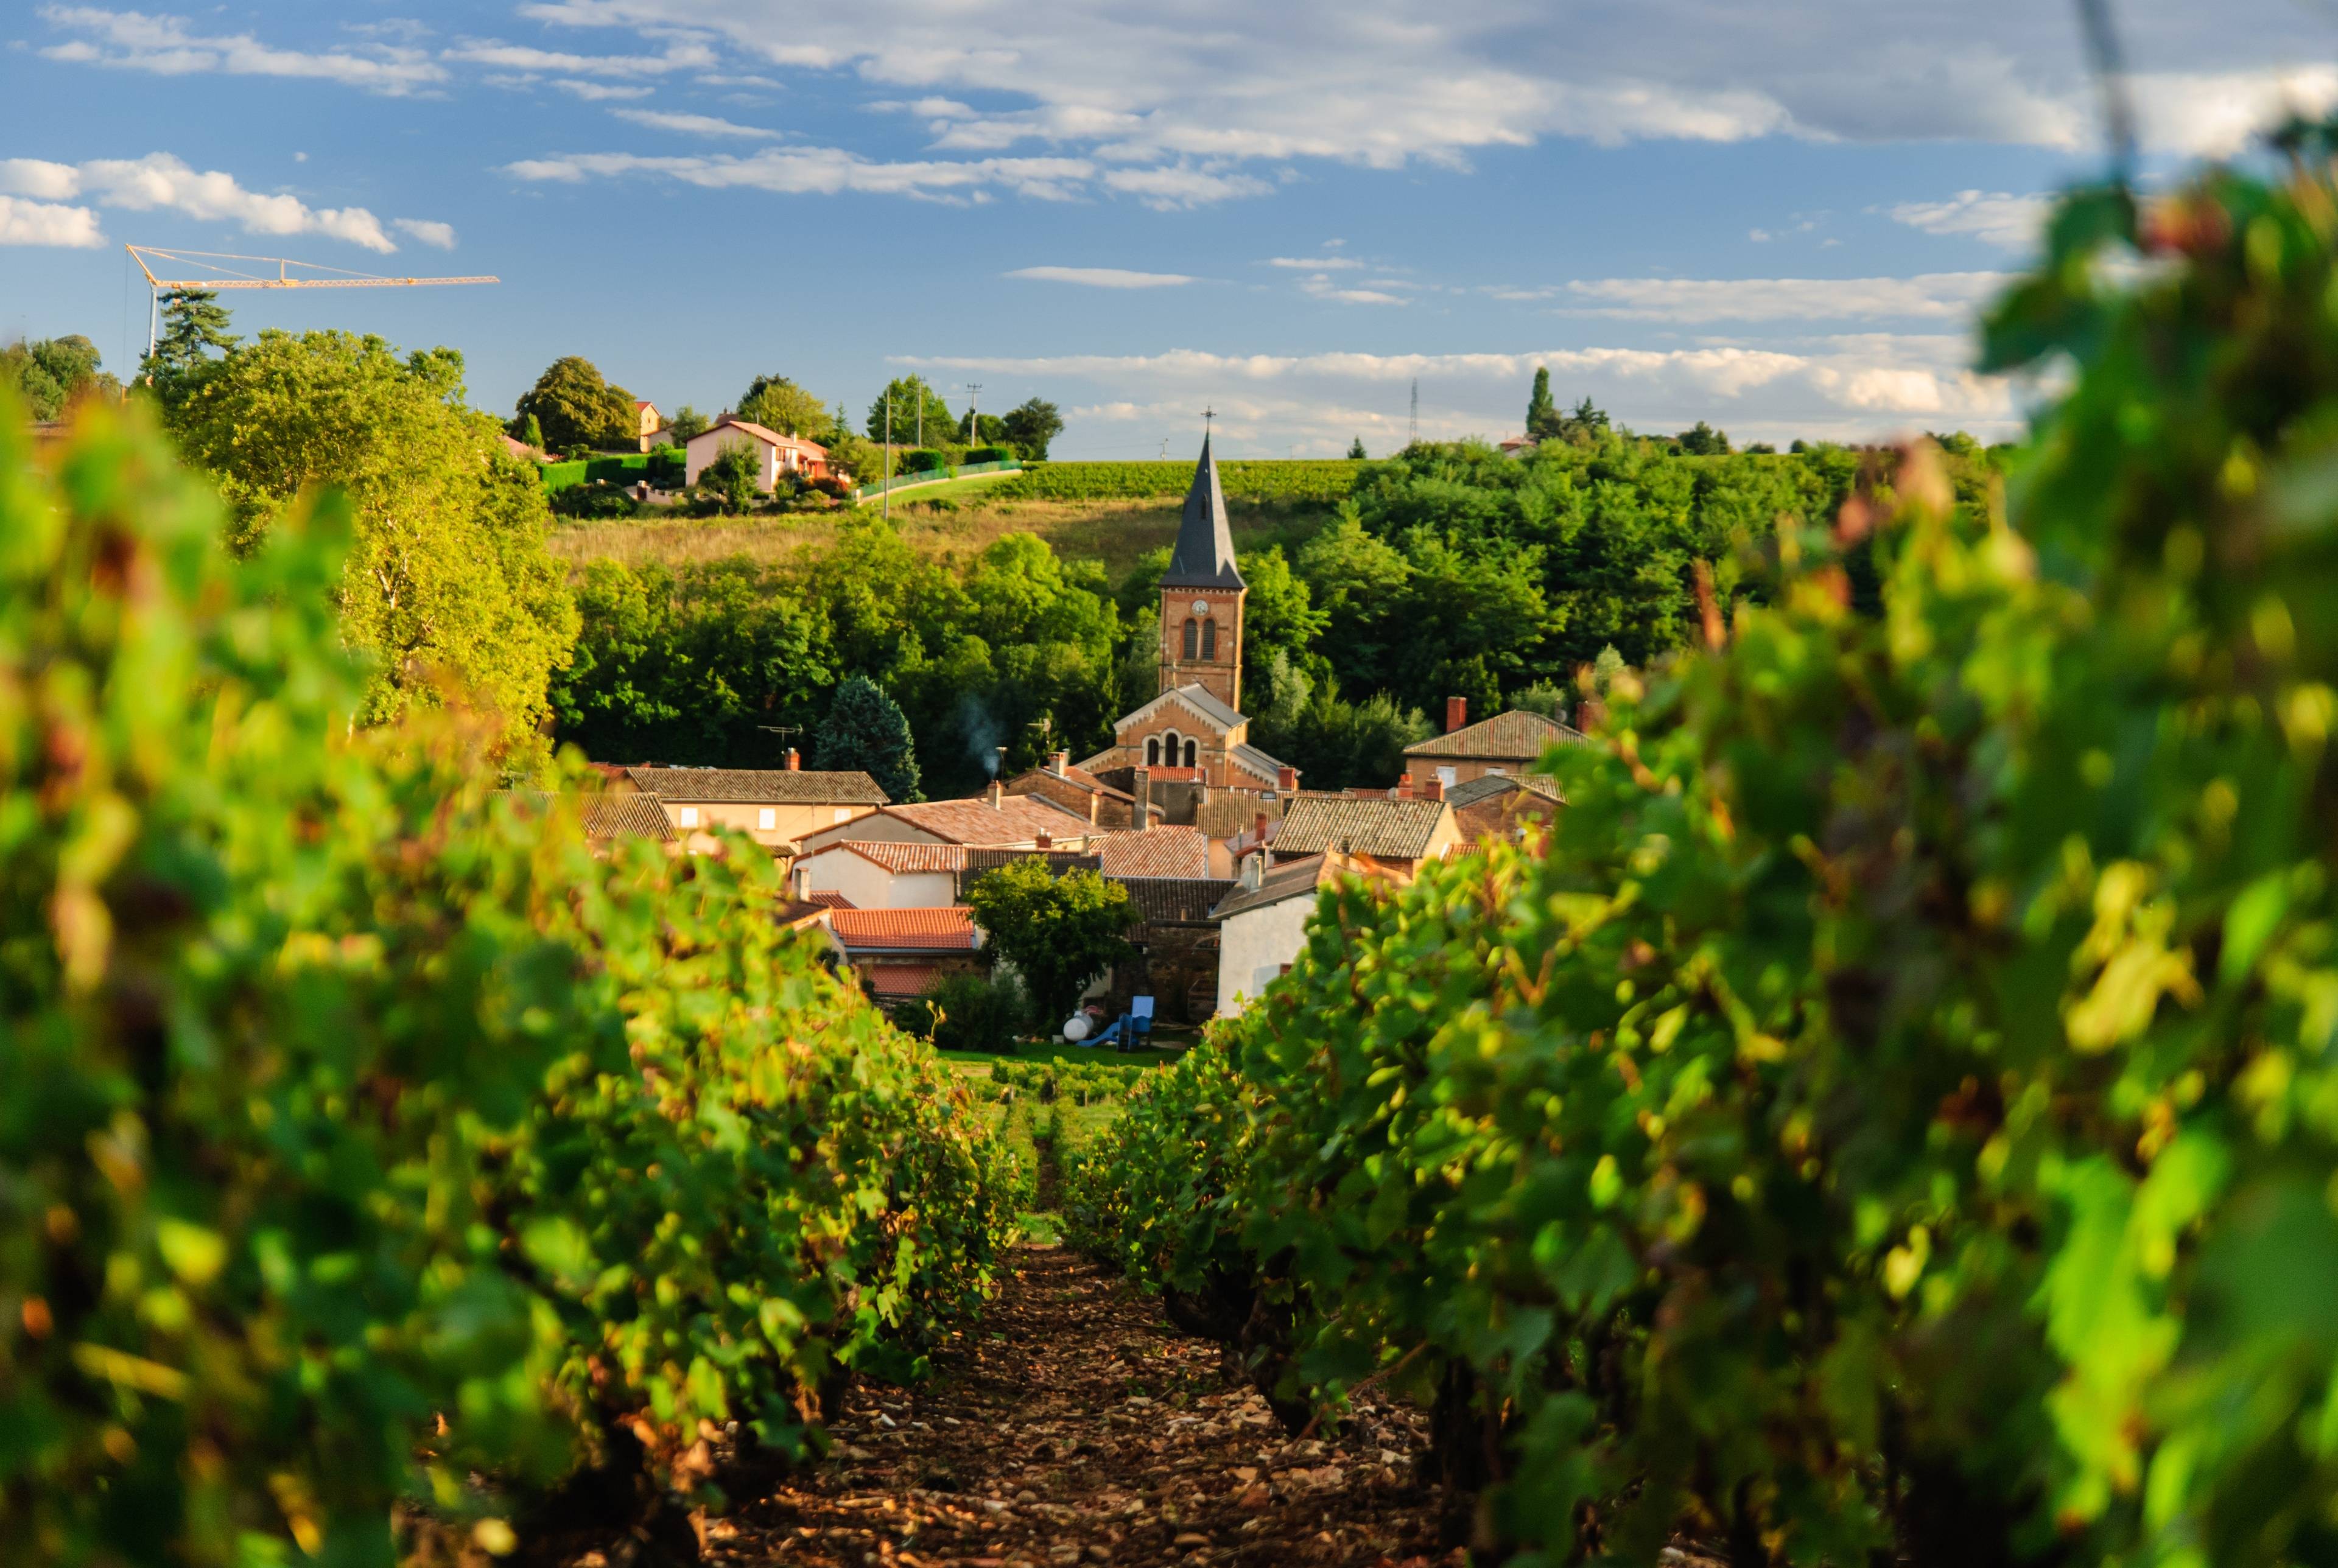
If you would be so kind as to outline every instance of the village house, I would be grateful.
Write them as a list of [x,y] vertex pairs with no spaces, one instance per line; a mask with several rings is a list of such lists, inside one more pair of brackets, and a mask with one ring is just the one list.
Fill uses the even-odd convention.
[[[1046,764],[1007,780],[1003,788],[1008,795],[1038,795],[1104,828],[1125,828],[1135,825],[1134,796],[1125,789],[1115,788],[1085,769],[1070,763],[1068,751],[1056,750]],[[1164,808],[1154,805],[1148,813],[1156,820],[1164,817]]]
[[1543,787],[1547,780],[1530,781],[1522,779],[1488,774],[1443,791],[1445,800],[1453,811],[1459,835],[1466,845],[1489,839],[1514,842],[1523,839],[1530,826],[1547,826],[1561,805],[1556,793]]
[[656,799],[690,854],[708,853],[715,848],[714,829],[727,828],[743,832],[776,855],[792,855],[801,840],[816,832],[846,825],[884,808],[889,798],[867,772],[801,770],[796,751],[789,750],[787,769],[761,770],[639,766],[616,769],[610,782],[613,793],[635,792]]
[[682,840],[657,799],[637,794],[612,794],[602,792],[561,792],[514,789],[503,793],[523,810],[531,814],[547,814],[557,809],[576,812],[589,846],[596,855],[606,856],[623,842],[640,839],[658,844],[668,856],[683,853]]
[[665,426],[665,419],[654,404],[647,400],[635,400],[634,405],[639,449],[643,452],[650,451]]
[[1209,913],[1218,926],[1216,1013],[1223,1016],[1237,1015],[1294,963],[1306,946],[1306,930],[1322,888],[1346,876],[1393,887],[1410,878],[1380,862],[1330,851],[1306,855],[1272,864],[1266,853],[1252,853],[1242,859],[1238,880]]
[[942,907],[959,903],[959,878],[965,864],[966,847],[950,843],[842,839],[806,851],[791,867],[799,898],[830,902],[831,906],[865,910]]
[[696,485],[704,471],[728,447],[744,446],[753,450],[757,463],[756,487],[769,493],[781,489],[782,475],[809,482],[830,476],[831,470],[826,447],[801,437],[782,435],[760,425],[726,414],[703,432],[683,444],[686,485]]
[[803,838],[801,845],[806,857],[845,841],[971,846],[1019,849],[1076,848],[1103,833],[1069,809],[1039,796],[1010,796],[995,781],[985,796],[973,799],[886,806]]
[[1573,727],[1543,715],[1521,710],[1508,710],[1471,725],[1466,698],[1448,698],[1445,733],[1406,748],[1410,779],[1432,777],[1449,791],[1458,785],[1488,776],[1547,779],[1538,771],[1542,757],[1552,746],[1586,744],[1586,738]]
[[977,972],[983,936],[966,906],[928,908],[829,909],[820,916],[859,979],[880,1004],[898,1007],[928,995],[951,974]]
[[1410,879],[1426,862],[1443,858],[1464,843],[1463,836],[1451,807],[1441,798],[1409,799],[1357,798],[1327,796],[1304,796],[1291,803],[1272,836],[1268,853],[1278,863],[1329,853],[1343,858],[1355,870]]

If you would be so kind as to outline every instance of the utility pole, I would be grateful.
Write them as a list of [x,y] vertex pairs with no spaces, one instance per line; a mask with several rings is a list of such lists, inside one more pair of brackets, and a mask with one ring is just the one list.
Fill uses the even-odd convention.
[[892,411],[889,386],[885,394],[885,437],[883,465],[884,468],[880,505],[883,517],[889,523],[889,492],[892,469],[892,445],[890,437],[890,428]]
[[964,385],[969,396],[968,429],[968,445],[977,446],[982,444],[978,417],[978,396],[982,387],[981,384],[969,383]]
[[1410,408],[1408,446],[1418,443],[1418,432],[1419,392],[1417,376],[1410,380]]
[[917,385],[918,405],[915,426],[917,435],[917,447],[923,450],[922,420],[926,390],[921,381]]

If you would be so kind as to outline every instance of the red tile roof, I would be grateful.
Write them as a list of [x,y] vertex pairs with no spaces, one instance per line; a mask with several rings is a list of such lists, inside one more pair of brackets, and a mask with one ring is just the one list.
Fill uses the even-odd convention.
[[1532,711],[1513,710],[1405,748],[1406,757],[1476,759],[1526,763],[1537,760],[1551,745],[1585,745],[1587,739],[1571,726]]
[[827,923],[849,953],[864,950],[906,950],[974,951],[978,942],[970,909],[962,906],[930,908],[863,910],[840,908],[830,912]]
[[854,909],[858,906],[853,904],[840,892],[814,890],[807,894],[804,902],[829,909]]
[[1042,833],[1056,838],[1083,837],[1092,829],[1084,818],[1038,796],[1007,796],[995,808],[986,797],[885,807],[883,811],[952,844],[976,846],[1012,846],[1033,843]]
[[962,845],[846,839],[832,844],[815,853],[840,850],[851,851],[897,875],[928,873],[953,873],[962,868],[967,850]]
[[1209,875],[1209,840],[1198,826],[1169,826],[1107,834],[1098,844],[1104,875],[1117,877],[1160,877],[1206,878]]
[[940,965],[908,963],[872,965],[862,972],[873,991],[883,997],[911,999],[928,995],[938,987],[947,972]]

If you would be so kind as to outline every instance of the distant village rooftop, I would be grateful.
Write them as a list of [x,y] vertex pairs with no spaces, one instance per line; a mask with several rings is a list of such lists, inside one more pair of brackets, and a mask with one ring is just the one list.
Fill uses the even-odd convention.
[[889,799],[869,773],[856,770],[760,769],[706,769],[643,766],[624,768],[622,776],[642,793],[673,800],[712,803],[885,806]]

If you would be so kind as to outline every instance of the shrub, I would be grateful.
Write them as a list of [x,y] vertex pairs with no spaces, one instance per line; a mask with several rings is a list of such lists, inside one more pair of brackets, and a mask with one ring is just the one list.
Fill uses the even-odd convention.
[[903,474],[918,474],[938,472],[948,466],[949,460],[945,453],[935,449],[914,448],[899,453],[896,472]]
[[1030,1004],[1017,983],[1010,976],[959,973],[947,978],[919,1004],[928,1019],[927,1031],[937,1049],[1012,1053],[1027,1028]]
[[580,520],[599,520],[634,517],[640,514],[641,506],[629,494],[606,483],[596,481],[583,485],[567,486],[555,493],[548,503],[555,515]]
[[[1547,758],[1566,795],[1547,856],[1496,845],[1389,894],[1350,883],[1326,892],[1291,975],[1151,1087],[1071,1175],[1066,1215],[1078,1243],[1209,1310],[1290,1412],[1378,1379],[1421,1401],[1435,1428],[1430,1473],[1478,1498],[1479,1545],[1527,1547],[1521,1561],[1649,1560],[1683,1530],[1742,1563],[2068,1561],[2272,1566],[2328,1558],[2338,1509],[2338,1328],[2325,1305],[2338,1266],[2338,1070],[2329,1047],[2338,917],[2327,828],[2338,706],[2338,564],[2323,414],[2338,390],[2331,132],[2304,128],[2286,187],[2218,172],[2143,216],[2125,191],[2080,193],[2053,220],[2048,264],[1996,309],[1989,368],[2069,355],[2078,377],[2011,475],[2012,515],[1958,516],[1938,454],[1912,448],[1886,494],[1854,495],[1831,531],[1786,529],[1763,593],[1694,657],[1615,682],[1598,740]],[[1845,557],[1884,523],[1881,615],[1854,614]]]
[[588,463],[581,460],[543,464],[539,466],[539,471],[547,496],[555,496],[564,490],[588,482]]
[[564,1479],[651,1510],[705,1477],[702,1422],[739,1421],[751,1441],[799,1449],[844,1367],[912,1373],[943,1318],[977,1299],[1008,1225],[997,1151],[933,1063],[823,972],[811,945],[768,919],[779,888],[760,850],[672,861],[645,843],[595,859],[572,812],[492,793],[469,726],[442,714],[373,735],[348,728],[365,673],[339,646],[331,609],[343,523],[290,515],[247,561],[219,549],[220,509],[146,435],[92,412],[46,482],[25,460],[14,410],[0,410],[0,763],[7,1027],[0,1049],[0,1561],[52,1563],[389,1563],[392,1508],[464,1551],[506,1549]]
[[1008,462],[1013,461],[1017,456],[1012,446],[983,446],[970,449],[965,453],[961,462],[966,465]]

